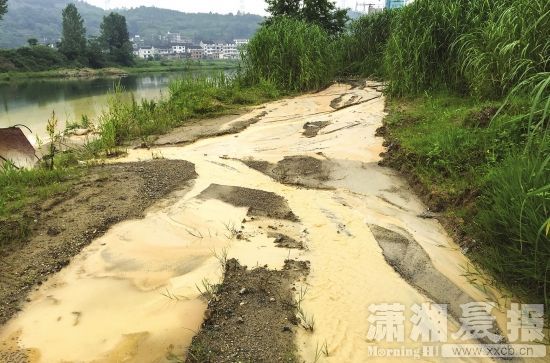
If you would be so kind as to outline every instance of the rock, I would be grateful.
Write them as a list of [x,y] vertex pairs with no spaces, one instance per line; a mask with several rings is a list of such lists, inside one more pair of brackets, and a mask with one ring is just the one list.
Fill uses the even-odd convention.
[[50,236],[56,236],[60,234],[59,228],[58,230],[56,227],[49,227],[47,231],[47,234]]
[[84,136],[90,133],[90,130],[86,128],[78,128],[76,129],[75,129],[71,132],[76,136]]
[[242,324],[244,323],[244,319],[242,317],[238,317],[237,319],[237,323]]
[[274,297],[271,297],[269,301],[271,302],[275,302],[276,301]]
[[246,288],[243,287],[239,292],[240,295],[242,295],[246,293]]
[[288,326],[284,326],[282,330],[284,332],[292,332],[291,328]]

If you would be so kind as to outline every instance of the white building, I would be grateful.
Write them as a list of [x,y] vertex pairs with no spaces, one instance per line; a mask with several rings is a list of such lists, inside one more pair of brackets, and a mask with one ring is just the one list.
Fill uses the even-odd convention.
[[178,44],[176,45],[172,45],[172,53],[177,54],[182,54],[186,53],[186,46],[182,44]]
[[146,58],[152,57],[156,54],[155,51],[156,51],[154,47],[144,47],[138,49],[138,57],[144,59],[148,59]]
[[234,44],[238,47],[246,45],[249,43],[249,39],[235,39],[234,42]]
[[219,55],[219,59],[238,59],[240,58],[240,54],[239,47],[237,44],[233,43],[234,44],[225,44],[221,45],[221,49]]

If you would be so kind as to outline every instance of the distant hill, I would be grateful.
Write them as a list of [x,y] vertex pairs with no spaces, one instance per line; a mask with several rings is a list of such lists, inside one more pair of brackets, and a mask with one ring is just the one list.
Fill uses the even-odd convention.
[[[168,32],[179,32],[192,39],[201,40],[228,41],[238,38],[248,38],[252,36],[263,19],[261,16],[248,14],[242,15],[227,15],[199,13],[195,14],[151,7],[141,7],[132,9],[115,10],[126,17],[129,29],[130,35],[138,34],[147,40],[154,39],[158,35]],[[8,12],[0,23],[0,48],[9,48],[18,47],[26,44],[28,38],[37,38],[41,42],[55,42],[60,38],[61,28],[61,11],[70,2],[75,3],[85,22],[85,26],[89,36],[98,34],[102,17],[110,12],[81,1],[59,0],[8,0]]]

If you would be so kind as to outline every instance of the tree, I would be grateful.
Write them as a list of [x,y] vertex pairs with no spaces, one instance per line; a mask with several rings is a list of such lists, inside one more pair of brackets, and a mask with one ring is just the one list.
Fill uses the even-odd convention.
[[266,0],[268,6],[267,10],[271,15],[273,17],[278,17],[282,16],[293,17],[297,18],[300,17],[301,5],[301,0]]
[[111,60],[119,64],[130,66],[133,62],[132,47],[129,38],[129,34],[125,17],[116,13],[110,13],[109,15],[104,17],[101,26],[100,25],[101,33],[100,38],[104,47],[107,49]]
[[106,61],[103,47],[101,41],[96,37],[92,37],[88,39],[87,50],[87,57],[89,66],[93,68],[101,68],[106,66]]
[[315,23],[322,27],[330,33],[335,34],[343,30],[348,19],[346,9],[337,9],[334,2],[326,0],[304,0],[302,10],[302,19],[308,22]]
[[38,45],[38,40],[35,38],[29,38],[27,41],[27,42],[29,45],[29,46],[33,47]]
[[84,22],[74,4],[69,4],[62,12],[63,21],[62,24],[62,38],[59,51],[64,54],[69,60],[73,61],[85,56],[86,46],[86,31],[84,27]]
[[272,16],[265,21],[267,25],[271,24],[274,19],[281,17],[287,17],[299,19],[310,23],[314,23],[320,26],[332,35],[340,32],[344,29],[345,25],[348,20],[346,9],[338,9],[333,1],[327,0],[267,0],[268,6],[267,10]]
[[0,21],[3,17],[3,16],[7,11],[8,7],[7,2],[9,0],[0,0]]

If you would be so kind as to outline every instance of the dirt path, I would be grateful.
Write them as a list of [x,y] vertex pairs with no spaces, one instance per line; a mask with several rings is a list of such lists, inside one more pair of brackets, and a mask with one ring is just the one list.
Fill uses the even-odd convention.
[[[71,263],[31,294],[21,313],[0,329],[0,349],[23,352],[34,362],[159,362],[207,357],[211,361],[292,361],[363,362],[389,359],[369,356],[369,348],[396,347],[390,343],[368,340],[370,304],[399,303],[407,307],[405,318],[411,318],[410,306],[427,302],[452,303],[448,331],[457,332],[456,301],[502,301],[490,287],[470,284],[463,270],[469,263],[436,220],[421,218],[425,208],[394,171],[378,166],[383,140],[374,136],[384,117],[384,100],[377,84],[357,87],[335,85],[322,92],[275,102],[226,122],[213,138],[192,141],[172,135],[161,142],[175,145],[129,151],[123,162],[138,162],[157,157],[192,162],[198,175],[191,188],[149,209],[145,218],[117,224],[83,250]],[[287,273],[289,267],[307,263],[308,272]],[[423,347],[406,336],[402,345],[413,348]],[[501,327],[505,319],[501,305],[495,312]],[[232,135],[219,131],[236,129],[241,132]],[[228,259],[239,262],[228,269]],[[189,357],[185,354],[195,335]],[[225,274],[226,282],[216,288]],[[439,361],[436,357],[422,360]]]

